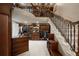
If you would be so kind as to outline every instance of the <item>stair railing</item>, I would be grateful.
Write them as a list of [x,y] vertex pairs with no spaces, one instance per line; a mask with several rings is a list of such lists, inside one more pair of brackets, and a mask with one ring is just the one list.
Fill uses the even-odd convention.
[[[60,16],[55,14],[52,12],[48,10],[49,14],[50,15],[47,15],[55,25],[56,27],[61,33],[64,37],[66,41],[67,43],[68,41],[68,43],[71,47],[71,49],[77,53],[78,56],[79,54],[78,55],[79,51],[79,21],[75,22],[72,22],[68,20],[63,18],[63,17]],[[53,16],[53,17],[52,18],[52,16]]]

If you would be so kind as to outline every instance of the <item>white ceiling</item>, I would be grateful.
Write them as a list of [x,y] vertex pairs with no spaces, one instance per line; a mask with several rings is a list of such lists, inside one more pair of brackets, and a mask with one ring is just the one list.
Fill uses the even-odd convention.
[[37,23],[35,22],[43,23],[47,23],[48,22],[48,18],[46,17],[35,17],[33,14],[26,11],[22,9],[18,8],[14,8],[13,12],[12,13],[12,20],[17,22],[24,23]]
[[[56,12],[55,13],[63,17],[68,20],[72,21],[73,22],[79,21],[79,3],[57,3],[56,6]],[[39,21],[40,22],[48,22],[47,18],[43,17],[44,18],[39,17],[35,17],[33,14],[23,10],[24,9],[14,8],[12,15],[12,20],[13,20],[24,23],[30,23]]]
[[72,21],[73,22],[79,21],[79,3],[57,3],[55,7],[56,8],[56,12],[55,13],[63,17],[68,20]]

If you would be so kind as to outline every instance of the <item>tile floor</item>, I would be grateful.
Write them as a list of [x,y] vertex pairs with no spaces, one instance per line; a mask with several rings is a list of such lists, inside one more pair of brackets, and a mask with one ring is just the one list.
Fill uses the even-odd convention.
[[41,41],[36,40],[32,41],[34,40],[30,40],[29,43],[29,51],[23,53],[18,55],[19,56],[50,56],[47,48],[47,41],[45,41],[39,40]]

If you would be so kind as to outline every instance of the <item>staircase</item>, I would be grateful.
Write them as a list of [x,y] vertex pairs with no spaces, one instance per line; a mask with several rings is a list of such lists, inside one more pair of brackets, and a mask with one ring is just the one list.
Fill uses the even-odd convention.
[[61,35],[61,31],[60,33],[59,31],[56,27],[49,18],[49,22],[48,23],[50,24],[51,28],[51,33],[54,33],[55,37],[55,40],[59,41],[58,42],[58,48],[59,52],[63,55],[68,56],[76,55],[74,51],[72,50],[71,49],[70,45],[66,42],[65,38]]

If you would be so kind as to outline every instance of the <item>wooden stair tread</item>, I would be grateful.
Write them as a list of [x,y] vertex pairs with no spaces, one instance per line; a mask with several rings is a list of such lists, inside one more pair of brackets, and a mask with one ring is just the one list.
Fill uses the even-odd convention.
[[54,50],[48,49],[49,52],[51,56],[62,56],[62,55],[58,50]]
[[52,54],[55,56],[62,56],[60,52],[58,51],[52,51]]

